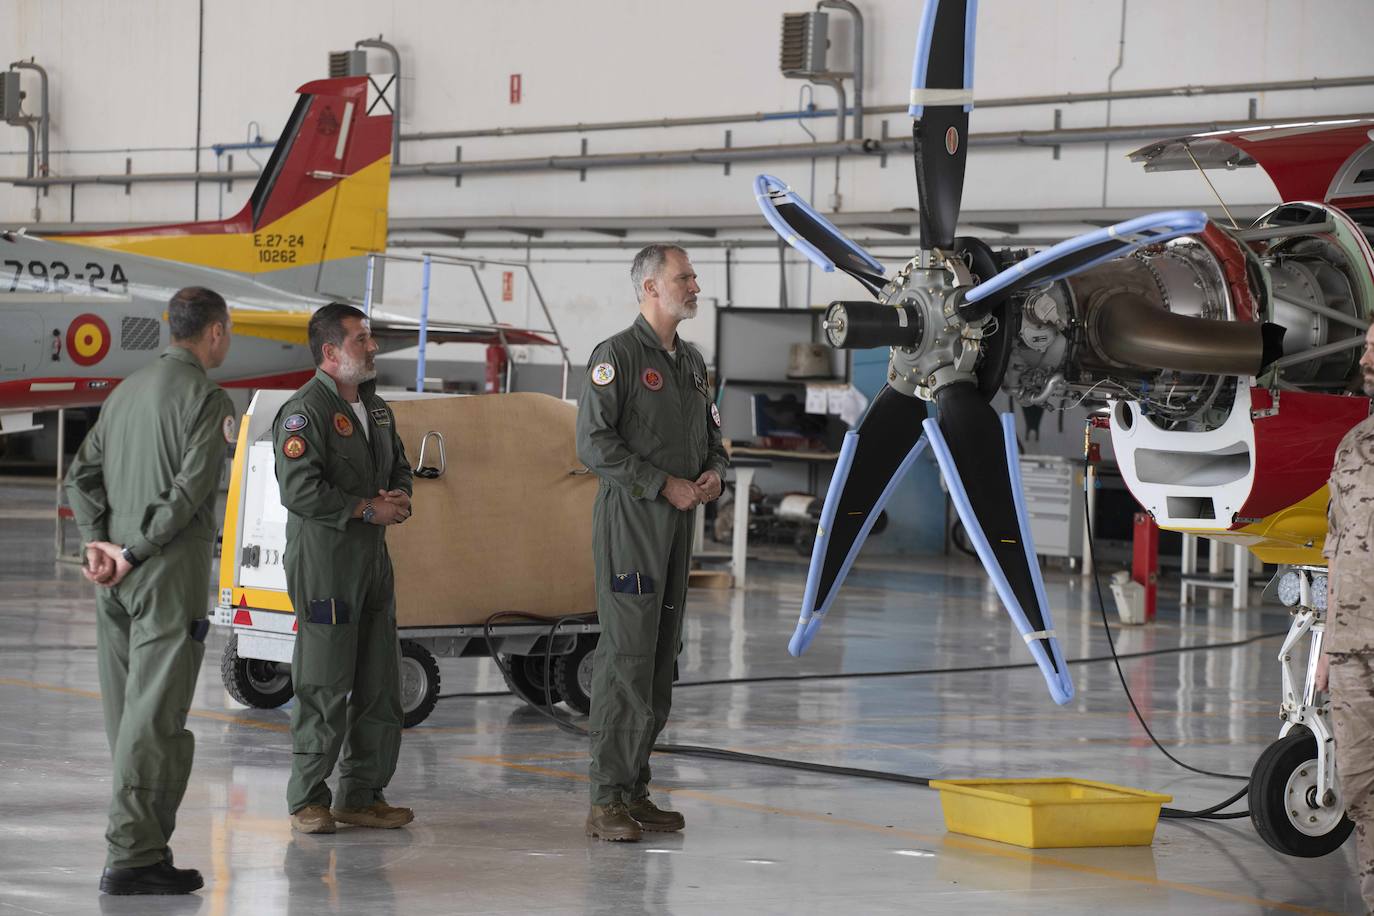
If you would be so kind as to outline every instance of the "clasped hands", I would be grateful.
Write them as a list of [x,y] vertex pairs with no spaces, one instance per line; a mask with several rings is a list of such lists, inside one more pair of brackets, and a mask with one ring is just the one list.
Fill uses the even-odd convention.
[[109,587],[119,584],[133,567],[123,556],[123,548],[108,541],[96,541],[85,544],[85,553],[82,568],[83,577],[98,585]]
[[402,523],[412,515],[411,497],[401,489],[393,490],[378,490],[378,497],[372,499],[374,513],[373,524],[385,526]]
[[689,511],[700,505],[717,499],[722,491],[722,481],[715,469],[704,472],[694,481],[668,476],[660,492],[674,507],[682,511]]

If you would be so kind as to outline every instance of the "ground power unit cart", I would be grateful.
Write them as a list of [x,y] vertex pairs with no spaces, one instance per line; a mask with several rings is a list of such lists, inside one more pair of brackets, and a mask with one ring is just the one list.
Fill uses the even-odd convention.
[[[589,711],[592,655],[597,640],[590,516],[597,485],[575,454],[575,406],[539,393],[462,396],[387,394],[414,474],[413,517],[386,532],[395,574],[405,726],[422,723],[440,698],[439,658],[502,656],[512,687],[539,704],[562,701],[581,713]],[[271,424],[291,391],[261,390],[254,397],[240,427],[227,498],[218,597],[212,622],[231,631],[220,665],[224,686],[235,700],[256,708],[278,708],[293,696],[290,669],[296,626],[283,568],[287,516],[276,481]]]

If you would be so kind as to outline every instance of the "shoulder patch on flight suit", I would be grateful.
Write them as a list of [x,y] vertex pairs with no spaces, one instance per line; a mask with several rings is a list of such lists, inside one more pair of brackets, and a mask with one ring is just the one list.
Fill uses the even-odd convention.
[[609,384],[614,380],[616,372],[614,366],[610,363],[604,362],[598,364],[592,369],[591,376],[593,383],[599,386],[604,386]]
[[282,448],[282,453],[289,459],[293,460],[298,459],[304,455],[307,449],[306,442],[304,438],[298,435],[293,435],[284,441]]
[[720,428],[722,424],[721,416],[716,404],[712,403],[710,406],[710,411],[711,417],[716,427]]
[[333,423],[335,431],[342,437],[352,437],[354,430],[352,421],[341,412],[336,412],[333,417]]
[[663,386],[663,376],[656,369],[650,368],[646,368],[642,374],[641,379],[645,387],[652,391],[659,391]]
[[308,427],[308,418],[302,414],[293,414],[285,418],[282,425],[285,430],[289,432],[295,432]]
[[370,411],[373,421],[380,427],[389,427],[391,424],[390,412],[386,407],[375,408]]
[[230,444],[235,444],[237,437],[237,421],[235,416],[231,414],[225,417],[222,424],[222,431],[226,442]]

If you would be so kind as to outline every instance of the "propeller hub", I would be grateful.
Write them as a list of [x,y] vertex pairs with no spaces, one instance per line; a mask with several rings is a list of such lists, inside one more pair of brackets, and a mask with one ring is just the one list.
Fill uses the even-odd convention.
[[937,250],[923,252],[909,262],[882,290],[879,298],[883,305],[909,311],[919,317],[920,336],[904,346],[892,345],[887,384],[904,394],[932,401],[936,391],[954,382],[973,380],[985,319],[970,324],[959,315],[964,291],[973,282],[967,267],[960,259]]

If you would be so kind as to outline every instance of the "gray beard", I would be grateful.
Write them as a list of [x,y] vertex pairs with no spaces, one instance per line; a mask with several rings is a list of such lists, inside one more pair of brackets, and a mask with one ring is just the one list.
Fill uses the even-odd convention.
[[340,380],[350,385],[358,385],[376,378],[377,372],[375,368],[367,368],[365,361],[349,359],[341,362],[339,370]]
[[695,318],[698,310],[698,306],[689,306],[683,303],[667,307],[667,311],[674,320],[680,321]]

